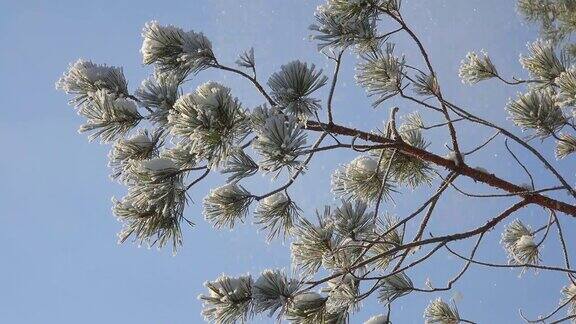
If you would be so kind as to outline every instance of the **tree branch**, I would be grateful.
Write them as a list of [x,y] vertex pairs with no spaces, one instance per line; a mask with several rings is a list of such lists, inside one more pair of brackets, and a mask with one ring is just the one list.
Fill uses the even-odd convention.
[[556,200],[540,194],[526,194],[526,189],[502,179],[493,174],[486,173],[475,169],[465,164],[457,165],[454,161],[439,156],[435,154],[422,149],[417,148],[403,142],[397,142],[379,135],[358,130],[335,124],[330,125],[309,120],[306,124],[306,128],[313,131],[328,131],[336,134],[355,137],[371,142],[385,144],[389,144],[391,148],[396,148],[402,153],[434,164],[473,179],[478,182],[485,183],[492,187],[500,189],[510,193],[514,193],[524,198],[529,202],[576,217],[576,206],[560,201]]

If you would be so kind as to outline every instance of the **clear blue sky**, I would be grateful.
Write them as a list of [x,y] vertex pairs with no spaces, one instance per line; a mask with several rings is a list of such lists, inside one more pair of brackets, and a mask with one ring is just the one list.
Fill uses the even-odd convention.
[[[208,189],[222,183],[222,177],[213,177],[195,189],[186,216],[198,224],[195,228],[184,228],[184,247],[175,258],[169,251],[145,250],[132,244],[116,245],[116,234],[120,227],[110,211],[110,196],[123,196],[124,188],[108,180],[107,146],[91,142],[75,132],[81,120],[66,103],[69,98],[54,89],[54,83],[71,62],[80,57],[123,67],[132,92],[152,70],[140,64],[141,29],[145,22],[153,19],[206,33],[220,61],[232,64],[240,52],[254,45],[260,77],[264,78],[293,58],[315,63],[329,72],[333,69],[308,39],[308,25],[313,23],[313,10],[321,1],[235,0],[140,1],[0,0],[0,144],[4,153],[0,161],[0,241],[2,261],[0,267],[0,323],[201,323],[201,304],[195,297],[204,291],[202,283],[223,273],[233,275],[258,272],[269,267],[289,268],[289,247],[278,242],[266,244],[264,235],[248,222],[232,231],[213,230],[201,216],[201,201]],[[509,126],[502,107],[519,90],[489,81],[472,88],[462,85],[457,76],[458,64],[468,50],[488,50],[503,75],[525,76],[518,63],[518,54],[525,51],[525,44],[537,37],[536,31],[515,14],[514,1],[488,0],[405,0],[404,15],[423,40],[439,73],[445,96],[479,114]],[[530,273],[519,279],[517,271],[472,268],[454,288],[464,295],[459,305],[461,316],[484,323],[520,323],[517,311],[520,306],[533,316],[556,307],[566,277],[542,273],[536,276]],[[370,130],[381,125],[392,102],[372,111],[362,89],[356,87],[353,79],[354,55],[345,56],[343,74],[335,101],[335,117],[340,123]],[[447,233],[479,225],[505,207],[511,200],[467,200],[451,191],[438,206],[433,233]],[[337,203],[329,191],[329,175],[337,164],[354,158],[349,152],[321,155],[291,192],[308,217],[322,205]],[[528,180],[506,155],[501,140],[488,148],[489,154],[471,159],[469,164],[482,166],[519,184]],[[248,84],[232,75],[205,71],[188,83],[186,92],[210,78],[227,84],[248,108],[264,101]],[[409,273],[416,285],[422,287],[427,277],[440,287],[462,264],[442,253],[431,264]],[[394,323],[421,323],[423,310],[430,299],[441,296],[448,300],[452,293],[430,295],[413,294],[398,301],[393,313]],[[424,200],[425,190],[407,191],[384,208],[402,217]],[[479,254],[481,259],[504,263],[505,255],[498,243],[501,227],[488,236]],[[469,128],[459,128],[464,148],[471,148],[490,133]],[[536,228],[546,221],[545,211],[532,207],[517,214]],[[385,309],[372,299],[351,322],[357,323]],[[539,178],[538,186],[552,183],[541,166],[524,154],[520,154]],[[417,65],[415,49],[403,38],[396,38],[398,49]],[[444,155],[445,132],[431,133],[432,149]],[[544,245],[545,260],[560,264],[555,242]],[[574,183],[573,160],[559,162],[560,170]],[[562,216],[570,244],[574,245],[574,221]],[[464,187],[478,192],[485,189],[466,180],[458,181]],[[278,185],[264,178],[254,190]],[[408,103],[397,102],[403,114],[415,108]],[[546,156],[553,159],[550,146],[545,146]],[[272,320],[266,318],[257,321],[269,324]]]

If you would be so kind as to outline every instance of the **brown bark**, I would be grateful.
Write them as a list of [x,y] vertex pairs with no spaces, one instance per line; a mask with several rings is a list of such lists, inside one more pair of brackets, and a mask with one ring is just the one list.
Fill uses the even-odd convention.
[[390,145],[391,148],[395,148],[404,154],[409,155],[442,167],[468,177],[478,182],[481,182],[510,193],[516,193],[530,203],[539,205],[546,208],[562,212],[569,215],[576,217],[576,206],[560,201],[551,198],[541,194],[522,194],[526,189],[502,179],[493,174],[486,173],[475,169],[465,164],[457,165],[454,161],[439,156],[427,151],[409,145],[405,143],[386,138],[382,136],[335,124],[330,124],[320,123],[313,121],[308,121],[306,125],[307,129],[315,131],[327,131],[334,134],[349,136],[355,136],[366,141]]

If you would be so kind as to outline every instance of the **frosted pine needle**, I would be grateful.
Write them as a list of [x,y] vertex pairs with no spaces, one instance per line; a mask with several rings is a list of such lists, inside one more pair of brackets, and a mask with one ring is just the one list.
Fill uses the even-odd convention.
[[557,137],[560,139],[558,139],[555,151],[556,156],[558,159],[562,159],[571,154],[575,152],[576,152],[576,138],[574,135],[568,134],[561,134]]
[[510,265],[511,264],[539,264],[539,252],[537,244],[534,241],[534,237],[530,228],[522,223],[520,220],[516,219],[513,222],[506,226],[501,238],[501,243],[507,252]]
[[207,221],[213,224],[214,227],[219,228],[226,227],[233,228],[237,221],[243,221],[248,211],[248,207],[252,201],[253,197],[246,189],[234,183],[230,183],[212,190],[204,200],[204,215]]
[[473,52],[469,52],[466,57],[461,63],[459,71],[459,75],[463,83],[474,84],[483,80],[489,79],[498,76],[498,73],[495,67],[490,58],[486,52],[482,51],[480,56]]
[[275,73],[269,78],[268,85],[272,90],[271,94],[280,106],[287,114],[296,116],[301,119],[305,120],[320,108],[320,100],[310,97],[311,94],[326,84],[327,77],[322,75],[322,70],[317,70],[314,64],[309,65],[298,61],[293,61],[289,63],[281,66],[281,71]]
[[398,94],[401,88],[404,77],[404,67],[405,61],[404,57],[398,57],[394,56],[394,45],[389,43],[384,51],[380,49],[361,55],[362,61],[356,68],[357,72],[355,77],[358,83],[364,88],[370,97],[376,97],[373,103],[373,107],[378,106],[386,100]]
[[436,323],[441,324],[459,324],[460,320],[457,308],[449,305],[440,298],[438,298],[430,302],[426,308],[424,313],[425,323],[428,324],[432,324]]
[[[570,284],[562,288],[561,292],[562,296],[561,301],[560,299],[560,304],[563,304],[568,303],[568,306],[567,313],[569,316],[576,315],[576,286],[572,281]],[[574,322],[574,320],[571,321]]]
[[206,159],[210,165],[217,167],[222,165],[233,151],[235,147],[246,135],[248,128],[246,113],[237,98],[233,98],[229,88],[214,82],[208,82],[199,86],[194,93],[185,94],[177,100],[168,117],[168,124],[173,135],[186,138],[190,141],[192,153],[200,159]]
[[274,313],[280,310],[278,316],[283,315],[286,311],[288,306],[295,295],[301,284],[298,280],[287,278],[286,274],[280,270],[264,270],[253,285],[253,290],[254,309],[256,313],[267,311],[269,317],[272,317]]
[[280,171],[284,168],[291,170],[300,166],[301,162],[298,158],[302,153],[305,147],[307,136],[295,116],[286,116],[282,114],[272,114],[267,118],[262,126],[255,129],[255,133],[259,136],[253,141],[253,148],[263,157],[259,162],[260,168],[266,172],[273,172]]
[[565,71],[565,58],[556,56],[554,44],[550,41],[539,40],[527,45],[530,52],[528,56],[521,56],[520,61],[523,67],[530,72],[532,76],[538,79],[551,82],[563,72]]
[[555,82],[559,89],[559,90],[556,96],[556,100],[560,106],[572,106],[576,105],[576,65],[572,65],[568,70],[561,73],[558,78],[556,78]]
[[310,38],[318,41],[318,49],[323,50],[326,48],[343,48],[353,45],[357,45],[360,49],[373,47],[377,42],[375,38],[376,24],[374,13],[374,9],[369,6],[363,6],[354,2],[337,0],[330,0],[325,4],[318,6],[315,12],[316,24],[312,24],[309,29],[317,33]]
[[511,100],[508,104],[506,108],[510,115],[513,122],[524,130],[530,129],[534,131],[537,136],[544,138],[559,130],[565,124],[566,120],[561,109],[555,102],[551,89],[533,89],[524,94],[519,94],[516,100]]
[[363,323],[364,324],[389,324],[388,318],[386,315],[382,314],[378,314],[378,315],[373,316]]
[[349,237],[355,239],[366,239],[373,229],[374,212],[367,211],[367,204],[361,201],[357,201],[353,204],[349,201],[343,200],[341,206],[334,211],[333,215],[335,230],[338,234],[344,237]]
[[110,142],[124,135],[139,123],[142,117],[138,111],[136,106],[133,102],[123,98],[118,98],[104,90],[99,90],[90,94],[91,100],[86,102],[78,111],[79,114],[87,118],[87,122],[79,127],[79,133],[92,132],[88,137],[91,141],[99,137],[101,142],[105,143]]
[[295,219],[300,210],[293,201],[282,192],[278,192],[261,200],[255,212],[255,224],[259,225],[268,232],[267,238],[269,242],[280,235],[284,238],[288,236],[294,225]]
[[155,132],[151,134],[145,130],[137,133],[128,138],[121,138],[114,143],[109,155],[109,165],[112,169],[112,173],[111,177],[114,179],[127,180],[126,175],[130,173],[131,160],[142,160],[151,158],[153,155],[157,154],[157,145],[160,139],[160,132]]
[[69,69],[56,83],[56,88],[76,97],[69,103],[80,106],[92,98],[91,94],[103,89],[116,97],[128,95],[127,82],[123,73],[122,68],[111,66],[96,64],[90,61],[79,59],[74,63],[69,65]]
[[[342,166],[333,173],[332,178],[332,190],[334,194],[341,198],[353,200],[360,200],[369,203],[374,203],[378,197],[385,174],[385,167],[378,168],[378,160],[368,156],[359,156],[347,165]],[[393,176],[389,176],[386,181],[383,193],[383,199],[389,198],[394,189]]]
[[214,281],[203,284],[208,290],[208,294],[197,297],[203,302],[203,307],[202,314],[206,321],[225,324],[231,324],[239,322],[245,323],[253,314],[252,310],[253,306],[252,301],[252,287],[253,283],[250,275],[240,276],[237,278],[222,275]]
[[328,254],[336,247],[337,243],[333,231],[333,225],[330,219],[331,210],[327,206],[322,213],[317,212],[317,216],[319,224],[315,225],[303,217],[295,226],[293,234],[295,238],[291,245],[292,262],[293,266],[299,270],[305,275],[310,275],[316,273],[322,264],[324,256]]
[[286,317],[290,322],[301,324],[306,324],[323,323],[326,315],[326,311],[325,307],[327,298],[315,292],[305,292],[295,296],[287,312]]
[[170,74],[162,74],[156,73],[154,76],[142,81],[140,88],[136,91],[135,96],[140,100],[139,105],[149,108],[153,111],[149,119],[153,122],[161,126],[166,125],[169,112],[173,107],[180,94],[179,88],[181,80],[180,77]]
[[210,41],[201,33],[197,33],[193,31],[185,32],[180,28],[170,25],[163,26],[156,21],[151,21],[146,23],[142,33],[143,41],[141,52],[143,56],[143,63],[148,65],[155,63],[160,73],[171,72],[184,75],[190,72],[195,73],[208,67],[214,60],[214,54],[213,54]]
[[388,304],[392,302],[396,299],[405,295],[409,294],[414,288],[413,284],[409,277],[405,273],[401,272],[387,277],[383,279],[380,286],[378,290],[379,293],[378,298],[381,303]]

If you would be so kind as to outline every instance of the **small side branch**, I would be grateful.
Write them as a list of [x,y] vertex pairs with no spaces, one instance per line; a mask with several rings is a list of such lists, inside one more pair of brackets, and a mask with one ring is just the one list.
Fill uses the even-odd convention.
[[331,85],[327,101],[328,121],[329,125],[333,123],[332,102],[337,82],[342,59],[342,56],[345,50],[346,49],[342,49],[339,53],[336,59],[335,69],[334,71]]

